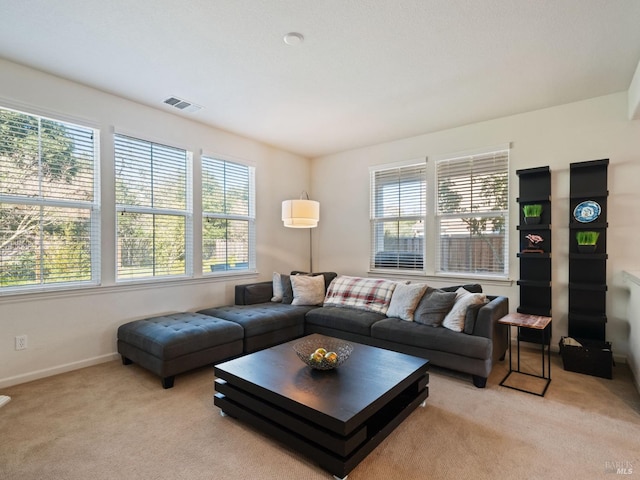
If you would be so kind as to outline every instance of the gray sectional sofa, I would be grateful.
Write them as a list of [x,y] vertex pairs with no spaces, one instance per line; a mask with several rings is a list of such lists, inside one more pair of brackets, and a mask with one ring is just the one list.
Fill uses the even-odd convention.
[[[137,363],[160,376],[165,388],[171,388],[175,374],[282,343],[309,334],[316,333],[405,353],[429,359],[432,365],[443,367],[471,375],[475,386],[483,388],[495,362],[504,358],[508,345],[507,327],[497,321],[509,311],[508,297],[486,295],[486,303],[469,307],[465,314],[463,332],[453,331],[442,326],[432,326],[389,316],[378,312],[332,305],[292,305],[291,292],[285,291],[283,301],[272,301],[274,295],[273,280],[235,286],[235,304],[204,309],[194,313],[188,312],[130,322],[118,328],[118,349],[124,364]],[[336,273],[324,273],[325,289],[335,277]],[[479,284],[461,286],[471,292],[482,292]],[[460,286],[437,290],[455,292]],[[219,338],[214,334],[218,329],[221,333]]]

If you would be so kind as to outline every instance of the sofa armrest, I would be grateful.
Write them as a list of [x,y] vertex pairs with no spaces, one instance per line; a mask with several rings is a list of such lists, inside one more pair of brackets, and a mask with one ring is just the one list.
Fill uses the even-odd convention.
[[[509,301],[508,297],[500,296],[486,296],[490,301],[478,310],[475,326],[473,331],[473,335],[487,337],[485,338],[493,339],[495,335],[497,326],[499,327],[504,327],[504,325],[498,324],[498,320],[509,313]],[[500,328],[499,332],[504,329]]]
[[273,281],[264,281],[255,283],[239,285],[235,285],[235,305],[247,305],[270,302],[273,295]]
[[486,337],[492,340],[492,358],[494,362],[498,360],[503,359],[508,347],[508,326],[498,323],[498,320],[509,313],[509,301],[508,297],[500,296],[487,296],[490,301],[485,305],[479,309],[474,330],[473,335]]

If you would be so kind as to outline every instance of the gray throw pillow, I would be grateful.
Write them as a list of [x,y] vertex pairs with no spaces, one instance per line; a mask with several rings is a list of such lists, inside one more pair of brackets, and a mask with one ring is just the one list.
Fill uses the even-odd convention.
[[456,292],[447,292],[429,287],[423,296],[414,313],[414,322],[436,327],[440,326],[448,312],[451,310],[456,298]]
[[294,298],[292,285],[291,283],[290,276],[285,274],[281,274],[282,292],[282,304],[291,304]]
[[467,308],[464,325],[464,333],[469,334],[473,334],[475,327],[477,316],[479,311],[485,304],[475,304],[468,307]]

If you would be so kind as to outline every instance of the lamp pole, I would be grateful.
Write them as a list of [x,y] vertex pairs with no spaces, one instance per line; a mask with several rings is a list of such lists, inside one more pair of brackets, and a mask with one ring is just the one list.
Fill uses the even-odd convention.
[[313,255],[312,240],[312,236],[313,228],[309,228],[309,234],[310,254],[310,266],[309,273],[313,273]]

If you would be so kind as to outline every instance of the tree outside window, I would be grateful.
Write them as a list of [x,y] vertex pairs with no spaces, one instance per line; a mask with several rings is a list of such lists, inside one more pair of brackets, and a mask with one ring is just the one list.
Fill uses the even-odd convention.
[[439,160],[436,169],[437,173],[438,197],[437,220],[439,235],[439,257],[438,268],[440,272],[453,273],[481,274],[503,276],[508,274],[508,159],[508,149],[478,155]]
[[115,148],[117,231],[117,276],[119,280],[128,280],[185,275],[190,274],[191,234],[190,176],[190,154],[185,150],[121,135],[115,135]]
[[0,108],[0,289],[10,290],[80,283],[97,283],[99,275],[99,234],[97,164],[97,130],[7,109]]
[[203,273],[249,270],[255,269],[255,259],[254,168],[243,164],[202,156],[202,186],[203,226],[202,243]]

